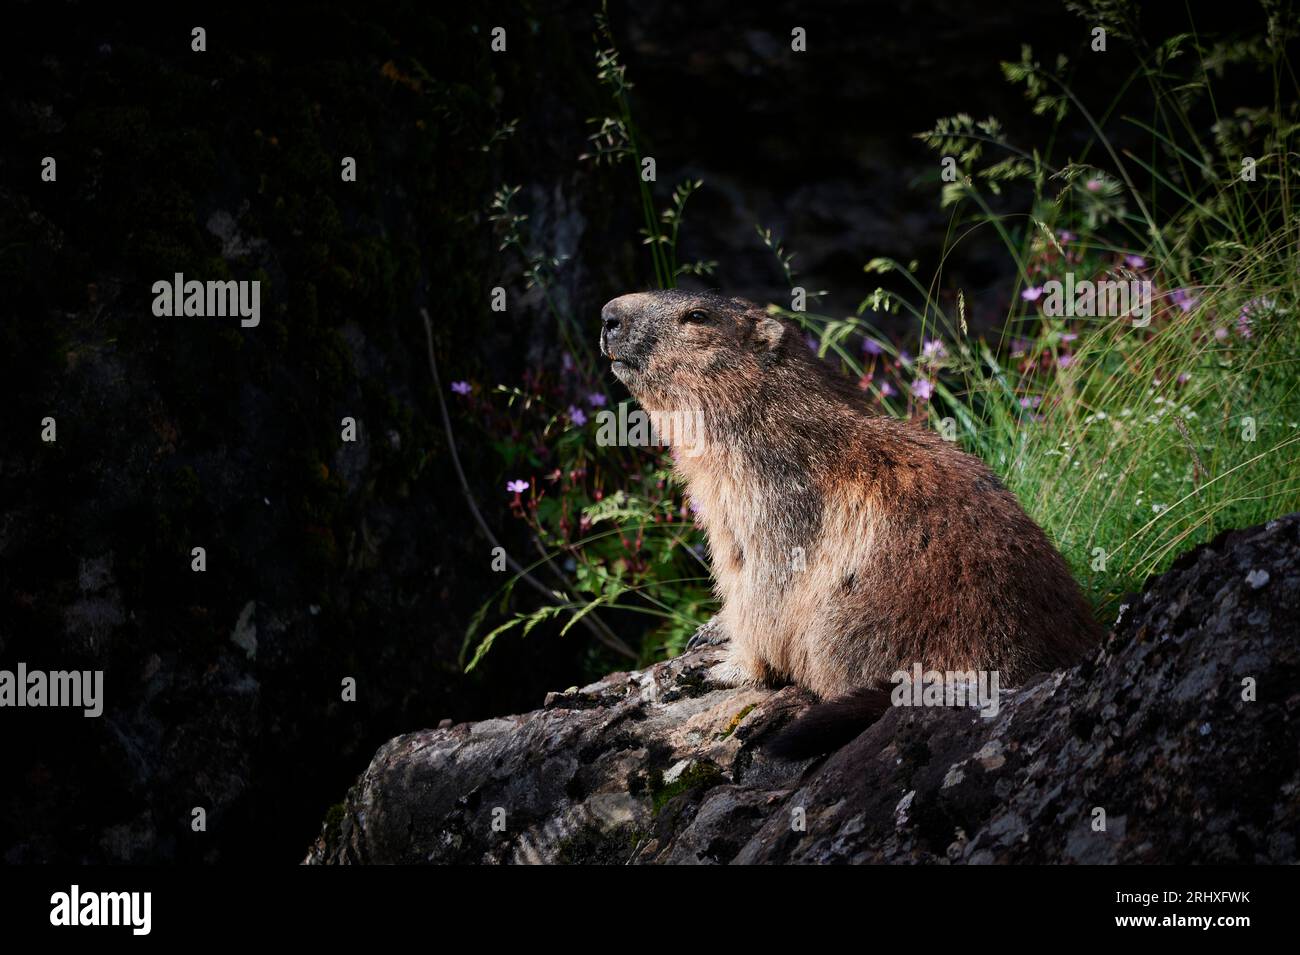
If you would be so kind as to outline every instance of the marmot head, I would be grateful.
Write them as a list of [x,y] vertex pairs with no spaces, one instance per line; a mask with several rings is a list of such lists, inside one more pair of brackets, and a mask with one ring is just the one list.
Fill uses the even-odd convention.
[[612,360],[612,370],[644,407],[653,410],[701,409],[729,400],[740,401],[753,394],[762,375],[786,352],[789,341],[799,338],[781,321],[750,301],[713,294],[671,290],[629,294],[611,300],[602,310],[601,352]]

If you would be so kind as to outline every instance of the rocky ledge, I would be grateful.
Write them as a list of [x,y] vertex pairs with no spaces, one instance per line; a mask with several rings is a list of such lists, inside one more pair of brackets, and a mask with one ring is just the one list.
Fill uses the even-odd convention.
[[1300,819],[1300,514],[1228,534],[1187,554],[1124,606],[1109,638],[1092,659],[1003,693],[999,713],[989,718],[967,708],[893,708],[852,743],[823,759],[789,764],[766,755],[763,744],[811,700],[799,689],[727,688],[710,677],[722,651],[710,646],[640,671],[616,673],[588,687],[550,695],[536,712],[408,734],[384,744],[308,852],[307,863],[772,863],[887,862],[914,863],[1294,863]]

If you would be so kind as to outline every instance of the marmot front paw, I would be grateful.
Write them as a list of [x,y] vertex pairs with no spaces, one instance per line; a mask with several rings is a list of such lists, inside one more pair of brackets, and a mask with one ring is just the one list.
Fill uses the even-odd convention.
[[729,638],[723,631],[716,615],[707,622],[698,628],[686,644],[685,650],[689,651],[708,646],[719,646],[728,642]]
[[730,687],[769,687],[777,685],[773,675],[765,663],[750,651],[733,643],[729,645],[725,659],[711,667],[707,676],[712,682]]

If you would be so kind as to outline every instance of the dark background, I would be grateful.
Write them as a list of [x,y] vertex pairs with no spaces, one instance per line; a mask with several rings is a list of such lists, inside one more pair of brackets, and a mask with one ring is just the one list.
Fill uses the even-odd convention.
[[[452,475],[418,309],[431,310],[443,381],[518,382],[525,370],[557,361],[556,327],[485,219],[494,189],[515,183],[537,247],[569,256],[556,295],[593,329],[605,299],[650,284],[633,168],[582,163],[588,119],[611,111],[595,76],[594,3],[483,4],[444,11],[429,3],[323,4],[302,12],[267,3],[241,12],[128,13],[96,3],[11,3],[0,43],[4,133],[0,140],[0,668],[104,669],[107,703],[100,720],[56,710],[0,710],[0,856],[7,862],[295,861],[379,744],[402,731],[537,707],[544,695],[627,663],[595,646],[583,629],[504,639],[470,677],[457,662],[469,617],[501,583]],[[1044,59],[1064,50],[1082,63],[1075,82],[1104,104],[1128,68],[1122,50],[1088,59],[1089,24],[1055,3],[729,4],[697,1],[616,4],[610,12],[646,151],[657,159],[659,205],[684,177],[705,180],[688,209],[681,258],[718,259],[717,287],[786,302],[783,276],[753,230],[758,222],[782,236],[806,287],[831,291],[823,310],[847,314],[878,284],[861,266],[884,253],[932,272],[949,223],[938,203],[937,161],[912,135],[957,110],[1002,118],[1013,134],[1038,126],[997,66],[1029,42]],[[262,325],[245,331],[234,319],[157,319],[151,314],[151,283],[179,271],[189,278],[261,279]],[[991,237],[961,247],[946,271],[984,328],[1004,313],[1011,263]],[[524,548],[488,438],[452,406],[460,451],[480,508],[508,548]],[[245,610],[257,630],[255,656],[230,639]],[[512,292],[506,316],[488,311],[488,290],[501,284]],[[808,29],[809,53],[789,53],[790,27]],[[359,443],[339,443],[342,416],[358,419]],[[491,53],[488,32],[506,26],[508,53]],[[207,573],[190,572],[190,548],[207,547]],[[58,444],[40,442],[40,420],[57,418]],[[340,182],[341,157],[357,158],[358,182]],[[58,183],[39,180],[44,155],[57,157]],[[190,832],[192,807],[207,807],[208,832]],[[207,28],[207,53],[190,51],[191,27]],[[358,702],[340,702],[340,680],[356,678]],[[503,123],[518,118],[517,132],[483,151]],[[1239,27],[1209,3],[1198,16]]]

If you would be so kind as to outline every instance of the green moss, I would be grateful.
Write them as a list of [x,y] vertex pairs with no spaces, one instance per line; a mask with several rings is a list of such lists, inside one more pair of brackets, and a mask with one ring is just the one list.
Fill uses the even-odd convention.
[[656,815],[674,798],[690,791],[710,788],[718,784],[723,778],[722,770],[715,764],[709,761],[700,761],[688,766],[672,783],[665,783],[662,770],[655,771],[650,780],[650,789],[653,811]]
[[736,714],[729,723],[726,729],[722,734],[722,738],[727,738],[732,734],[749,713],[755,709],[757,704],[749,704]]

